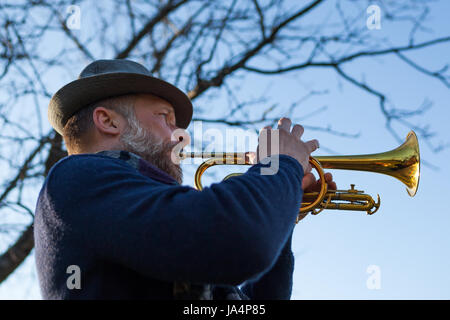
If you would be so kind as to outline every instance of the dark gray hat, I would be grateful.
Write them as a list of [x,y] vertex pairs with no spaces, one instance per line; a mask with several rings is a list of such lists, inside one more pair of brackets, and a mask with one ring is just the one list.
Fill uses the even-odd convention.
[[101,100],[119,95],[146,93],[155,95],[169,102],[173,107],[175,111],[176,121],[177,126],[181,128],[187,128],[192,118],[193,108],[190,99],[179,89],[165,81],[155,78],[151,74],[145,67],[138,63],[128,60],[97,60],[88,65],[81,73],[78,79],[69,83],[57,91],[50,100],[48,111],[48,118],[50,123],[55,130],[62,135],[63,129],[69,118],[82,108]]

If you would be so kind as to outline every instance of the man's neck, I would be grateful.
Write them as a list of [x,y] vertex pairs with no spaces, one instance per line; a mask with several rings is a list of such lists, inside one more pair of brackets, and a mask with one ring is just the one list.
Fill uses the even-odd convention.
[[142,174],[148,177],[159,181],[168,184],[179,184],[174,178],[164,171],[144,159],[138,155],[134,153],[128,151],[122,150],[104,150],[95,153],[98,154],[103,155],[122,160],[126,162],[137,170]]

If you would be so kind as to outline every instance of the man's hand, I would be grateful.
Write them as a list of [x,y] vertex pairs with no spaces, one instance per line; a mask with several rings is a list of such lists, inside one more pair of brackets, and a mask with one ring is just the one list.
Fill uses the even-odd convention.
[[[319,192],[321,188],[321,180],[316,180],[315,176],[314,176],[311,172],[306,174],[303,178],[302,183],[302,189],[303,189],[305,193],[312,192]],[[324,175],[328,188],[328,190],[336,190],[337,188],[336,184],[333,180],[332,174],[330,173],[325,173]]]
[[269,126],[266,127],[261,130],[260,139],[262,134],[267,134],[267,145],[258,145],[257,152],[258,162],[261,160],[260,157],[265,156],[269,156],[277,154],[283,154],[288,155],[294,158],[302,165],[305,176],[312,170],[311,166],[309,163],[310,154],[319,147],[319,143],[316,139],[304,142],[300,139],[304,132],[304,128],[300,124],[295,124],[291,130],[291,120],[287,118],[281,118],[278,123],[278,128],[277,130],[279,135],[278,148],[278,153],[270,143],[272,141],[270,136],[274,130]]
[[[310,172],[310,173],[306,174],[303,179],[302,182],[302,188],[304,191],[304,193],[315,192],[320,192],[321,184],[321,180],[316,180],[315,176]],[[333,180],[332,174],[330,173],[325,173],[324,175],[326,183],[327,183],[328,190],[336,190],[337,188],[336,184]],[[308,213],[308,211],[298,215],[298,221],[302,220]]]

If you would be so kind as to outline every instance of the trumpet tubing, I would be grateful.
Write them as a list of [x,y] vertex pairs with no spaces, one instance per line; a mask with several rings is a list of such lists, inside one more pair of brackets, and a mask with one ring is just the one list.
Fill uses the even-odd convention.
[[[307,213],[317,214],[325,209],[338,210],[365,211],[369,214],[376,212],[380,206],[380,198],[375,202],[371,196],[355,189],[353,184],[349,190],[327,190],[323,169],[334,169],[364,171],[379,173],[392,176],[402,182],[406,187],[408,194],[413,197],[418,189],[420,174],[420,155],[419,146],[416,134],[412,131],[407,134],[405,142],[397,148],[387,152],[381,153],[362,155],[324,156],[310,157],[310,163],[317,171],[322,182],[320,191],[313,193],[305,193],[299,211],[297,222],[303,218]],[[193,158],[202,158],[206,159],[198,168],[195,174],[195,185],[198,190],[202,190],[201,178],[205,171],[212,166],[219,165],[251,165],[250,152],[235,152],[227,153],[217,152],[209,153],[181,152],[180,159]],[[240,174],[235,173],[228,176],[224,179]]]

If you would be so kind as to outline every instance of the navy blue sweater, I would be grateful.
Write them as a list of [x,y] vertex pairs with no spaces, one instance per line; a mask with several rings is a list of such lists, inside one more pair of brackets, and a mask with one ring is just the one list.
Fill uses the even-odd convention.
[[[210,186],[200,192],[188,186],[182,186],[162,171],[133,154],[121,151],[118,157],[107,153],[72,155],[61,160],[51,169],[39,195],[34,222],[36,263],[41,292],[44,299],[173,299],[182,287],[188,292],[201,288],[198,296],[181,294],[177,297],[208,299],[233,299],[228,293],[238,293],[233,298],[266,299],[290,299],[294,261],[291,249],[291,237],[302,196],[301,183],[304,171],[298,161],[288,156],[280,156],[278,173],[274,175],[260,175],[261,164],[254,165],[244,174]],[[68,285],[75,274],[73,266],[77,267],[81,288]]]

